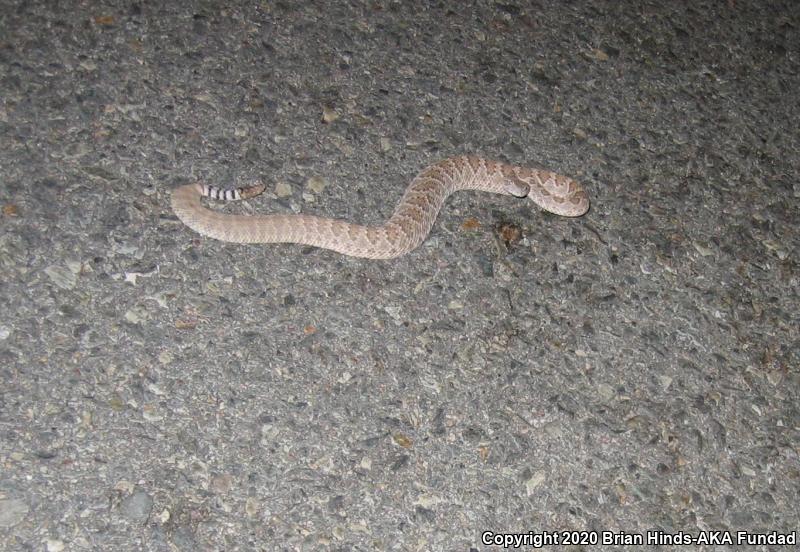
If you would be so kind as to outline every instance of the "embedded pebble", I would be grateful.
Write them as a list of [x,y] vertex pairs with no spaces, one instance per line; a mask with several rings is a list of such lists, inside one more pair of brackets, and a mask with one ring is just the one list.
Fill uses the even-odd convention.
[[10,528],[22,521],[27,514],[30,508],[28,503],[21,499],[2,499],[0,502],[0,527]]
[[122,513],[130,520],[135,523],[145,523],[149,517],[153,506],[153,498],[145,492],[140,490],[134,493],[123,500],[121,506]]
[[62,289],[67,290],[73,289],[77,283],[78,277],[77,273],[62,265],[51,265],[44,269],[45,273],[56,286]]
[[536,471],[525,483],[526,493],[529,497],[533,495],[535,491],[546,479],[546,475],[544,471]]
[[293,193],[292,187],[288,183],[281,181],[275,184],[274,194],[279,198],[283,198],[291,196]]
[[306,185],[308,189],[312,191],[317,194],[321,193],[327,186],[327,181],[321,177],[315,176],[309,179]]
[[45,539],[46,547],[47,552],[61,552],[65,549],[65,545],[63,541],[58,539]]
[[340,115],[336,111],[336,110],[326,105],[323,109],[323,115],[322,119],[324,123],[329,124],[339,119]]

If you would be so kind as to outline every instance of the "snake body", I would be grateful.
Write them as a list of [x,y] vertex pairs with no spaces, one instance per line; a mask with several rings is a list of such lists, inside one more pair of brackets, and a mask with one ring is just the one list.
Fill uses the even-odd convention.
[[263,184],[232,190],[222,190],[213,186],[196,183],[182,186],[172,191],[172,208],[181,221],[200,234],[228,242],[245,243],[297,243],[328,249],[347,255],[373,259],[390,259],[406,254],[422,243],[428,235],[445,200],[452,193],[459,190],[477,190],[528,198],[547,211],[561,216],[574,217],[583,215],[589,208],[588,196],[578,183],[569,178],[549,171],[522,167],[470,156],[448,158],[425,168],[411,182],[390,218],[383,225],[369,226],[354,224],[346,221],[309,215],[268,215],[246,216],[222,213],[208,209],[201,204],[201,197],[226,200],[251,198],[264,190]]

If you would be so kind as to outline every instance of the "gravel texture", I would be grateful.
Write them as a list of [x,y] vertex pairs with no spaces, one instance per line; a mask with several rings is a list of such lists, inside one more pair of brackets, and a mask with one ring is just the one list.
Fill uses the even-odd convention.
[[[483,532],[551,535],[557,531],[585,531],[584,535],[734,535],[739,531],[797,535],[800,497],[800,216],[800,2],[786,1],[406,2],[383,0],[332,2],[0,2],[0,549],[8,550],[502,551],[483,543]],[[424,246],[397,261],[367,261],[296,245],[238,246],[203,238],[186,229],[168,208],[171,188],[198,179],[231,187],[263,178],[269,192],[229,211],[308,212],[373,223],[387,218],[413,174],[440,158],[467,153],[558,170],[583,182],[593,201],[589,215],[572,221],[543,213],[524,200],[468,192],[451,197]]]

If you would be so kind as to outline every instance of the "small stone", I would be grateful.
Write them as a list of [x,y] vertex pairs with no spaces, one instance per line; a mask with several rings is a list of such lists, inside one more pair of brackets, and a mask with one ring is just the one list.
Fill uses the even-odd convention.
[[254,517],[257,515],[259,508],[259,503],[257,499],[253,497],[247,497],[245,504],[245,511],[248,517]]
[[324,123],[329,124],[335,121],[339,118],[339,115],[332,107],[326,106],[323,109],[323,114],[322,119]]
[[124,515],[133,522],[142,524],[146,522],[150,515],[153,505],[153,498],[145,492],[140,490],[128,497],[122,502],[121,509]]
[[788,252],[781,243],[771,239],[767,239],[762,242],[765,247],[769,250],[773,252],[780,260],[786,260],[790,254]]
[[138,256],[137,253],[139,250],[138,246],[134,243],[130,242],[122,242],[114,245],[112,249],[115,253],[126,256]]
[[652,425],[645,416],[635,415],[626,419],[625,422],[626,425],[629,429],[637,431],[644,431]]
[[510,282],[515,279],[515,275],[511,268],[506,264],[502,262],[497,262],[492,265],[491,274],[498,280],[504,282]]
[[783,378],[781,372],[777,370],[774,370],[767,373],[766,377],[768,382],[773,386],[779,385]]
[[332,472],[335,468],[336,464],[333,458],[329,456],[323,456],[312,461],[310,465],[312,469],[321,471],[324,474],[328,474]]
[[122,411],[125,407],[125,403],[119,395],[115,394],[109,399],[108,403],[112,410],[118,411]]
[[403,315],[403,311],[401,307],[396,305],[388,305],[383,307],[385,311],[386,311],[396,324],[402,323],[404,319]]
[[316,176],[309,179],[306,185],[311,191],[318,194],[322,192],[327,186],[327,182],[323,178]]
[[411,448],[414,442],[407,436],[401,433],[395,433],[393,437],[394,442],[401,447],[406,448]]
[[140,307],[134,307],[126,312],[124,316],[126,321],[133,324],[137,324],[147,319],[147,314],[145,309]]
[[715,406],[717,406],[718,407],[722,399],[722,394],[717,391],[713,391],[706,394],[706,397],[709,401],[714,402]]
[[288,197],[292,195],[293,191],[291,186],[285,182],[281,181],[276,184],[274,192],[277,197],[282,198]]
[[353,377],[353,376],[350,372],[346,371],[344,371],[340,376],[337,381],[337,382],[341,384],[345,384],[349,382]]
[[81,426],[88,429],[92,427],[93,423],[93,417],[92,412],[84,410],[81,414]]
[[614,397],[615,393],[613,388],[607,384],[603,383],[597,386],[597,392],[600,397],[605,401],[609,401]]
[[441,498],[432,494],[422,494],[414,501],[414,505],[429,509],[438,504],[442,502]]
[[546,480],[546,474],[542,471],[537,471],[525,482],[526,492],[527,496],[532,496],[537,488]]
[[102,26],[109,26],[114,25],[115,21],[115,17],[112,15],[96,15],[94,19],[95,24]]
[[693,242],[693,246],[695,249],[701,256],[705,257],[713,255],[713,250],[697,242]]
[[157,396],[162,396],[166,395],[166,393],[161,387],[154,383],[148,383],[147,386],[148,391],[152,393]]
[[465,219],[463,223],[461,224],[460,228],[467,231],[479,229],[482,226],[479,220],[473,217],[469,218]]
[[119,480],[114,486],[114,490],[124,494],[132,494],[135,488],[134,484],[127,480]]
[[147,404],[142,407],[143,418],[148,421],[153,422],[159,421],[163,419],[163,414],[155,406],[150,404]]
[[230,491],[232,485],[233,479],[230,474],[223,474],[212,477],[211,482],[211,488],[215,493],[220,494],[224,494]]
[[58,539],[45,539],[47,552],[61,552],[64,550],[65,546],[64,542]]
[[5,499],[0,501],[0,527],[8,528],[13,526],[22,521],[29,511],[29,506],[24,500],[18,499]]
[[77,283],[77,274],[65,266],[55,265],[51,265],[43,270],[46,274],[56,286],[62,289],[67,290],[73,289]]

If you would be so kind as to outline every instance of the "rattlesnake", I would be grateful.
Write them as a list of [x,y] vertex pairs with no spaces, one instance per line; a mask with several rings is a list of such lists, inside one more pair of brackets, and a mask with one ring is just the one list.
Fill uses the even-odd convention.
[[477,157],[464,156],[446,159],[425,168],[413,179],[388,221],[379,226],[365,226],[334,219],[305,215],[269,215],[247,216],[220,213],[206,208],[200,202],[201,197],[228,200],[250,198],[264,191],[264,184],[229,190],[221,190],[213,186],[196,183],[178,187],[172,194],[172,207],[179,220],[201,234],[225,241],[240,243],[299,243],[329,249],[348,255],[373,259],[389,259],[406,254],[422,243],[430,231],[445,199],[453,192],[459,190],[479,190],[520,197],[528,197],[543,209],[561,216],[574,217],[583,215],[589,208],[588,196],[578,183],[567,177],[548,171],[514,166]]

